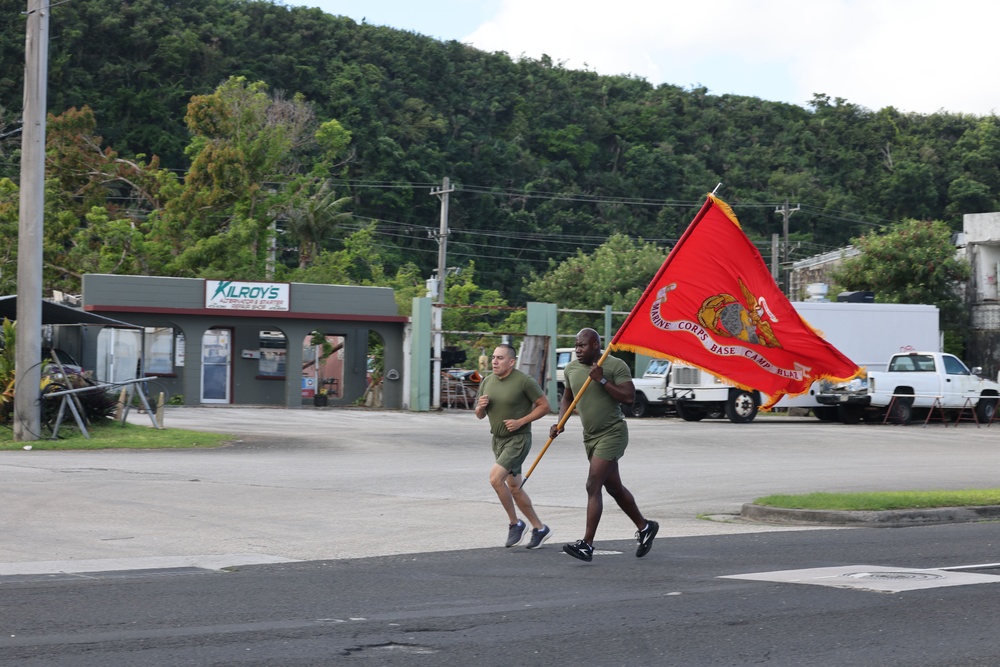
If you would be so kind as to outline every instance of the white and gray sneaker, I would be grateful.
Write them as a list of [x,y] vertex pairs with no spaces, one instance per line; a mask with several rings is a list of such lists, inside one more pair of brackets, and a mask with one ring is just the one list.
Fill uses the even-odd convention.
[[545,524],[541,529],[532,529],[529,542],[526,548],[529,549],[539,549],[545,541],[551,536],[552,532],[550,528]]
[[526,525],[523,520],[519,520],[515,523],[510,525],[509,528],[508,537],[506,543],[506,547],[512,547],[518,544],[522,541],[526,527]]

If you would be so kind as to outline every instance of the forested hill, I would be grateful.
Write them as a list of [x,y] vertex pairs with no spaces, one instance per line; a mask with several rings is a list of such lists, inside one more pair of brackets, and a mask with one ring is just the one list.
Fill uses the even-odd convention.
[[[774,206],[786,200],[802,208],[790,219],[798,258],[831,249],[872,228],[907,218],[941,219],[958,228],[962,214],[996,209],[1000,184],[1000,127],[996,116],[902,114],[891,108],[875,111],[822,94],[799,106],[670,85],[654,86],[642,79],[571,70],[549,60],[517,59],[394,29],[361,24],[316,10],[253,0],[74,0],[51,7],[48,109],[57,116],[73,107],[93,109],[97,135],[120,156],[159,155],[161,164],[183,176],[191,164],[191,133],[184,117],[193,95],[209,95],[233,75],[267,83],[269,93],[300,94],[312,107],[319,122],[335,119],[351,134],[350,146],[330,170],[338,196],[349,196],[355,220],[377,220],[376,238],[399,249],[398,262],[414,261],[426,275],[436,263],[437,243],[427,233],[437,227],[439,202],[430,192],[447,175],[457,188],[450,201],[449,265],[476,261],[482,284],[517,295],[528,272],[545,270],[547,258],[563,259],[580,247],[587,251],[615,232],[668,245],[681,232],[708,191],[721,181],[720,196],[734,207],[750,236],[766,241],[782,227]],[[25,0],[0,0],[0,135],[21,113]],[[0,144],[0,175],[18,180],[16,136]],[[343,235],[334,234],[319,245],[332,248]],[[272,185],[281,186],[281,173],[267,176]]]

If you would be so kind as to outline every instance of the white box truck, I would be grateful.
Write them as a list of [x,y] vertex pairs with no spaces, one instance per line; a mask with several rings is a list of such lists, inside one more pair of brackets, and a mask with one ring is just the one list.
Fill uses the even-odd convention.
[[[883,371],[891,357],[900,352],[942,349],[938,307],[930,305],[805,301],[792,303],[798,313],[833,345],[855,363],[869,371]],[[726,417],[734,423],[746,423],[754,420],[761,402],[760,392],[734,388],[710,374],[683,363],[675,363],[672,368],[667,399],[676,409],[679,417],[687,421],[698,421],[707,417]],[[806,394],[783,398],[773,407],[778,408],[799,407],[811,409],[818,420],[855,422],[854,415],[840,414],[840,407],[819,404],[816,398],[821,382],[816,382]]]

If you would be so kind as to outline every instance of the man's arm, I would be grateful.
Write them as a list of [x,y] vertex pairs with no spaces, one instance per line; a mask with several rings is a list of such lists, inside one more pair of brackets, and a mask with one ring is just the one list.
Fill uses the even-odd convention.
[[515,432],[524,426],[546,415],[550,412],[550,406],[547,398],[543,395],[538,398],[534,403],[531,411],[525,416],[519,419],[515,419],[505,420],[505,425],[511,433]]
[[480,395],[477,400],[474,412],[477,418],[481,420],[487,416],[487,409],[489,402],[489,397],[486,395]]
[[480,385],[479,395],[477,397],[474,412],[477,418],[481,420],[486,417],[489,402],[489,398],[485,391],[485,378]]
[[591,368],[590,375],[592,382],[601,386],[609,395],[620,403],[629,404],[633,404],[635,397],[635,388],[631,378],[619,384],[614,383],[604,375],[604,370],[602,366],[595,365]]

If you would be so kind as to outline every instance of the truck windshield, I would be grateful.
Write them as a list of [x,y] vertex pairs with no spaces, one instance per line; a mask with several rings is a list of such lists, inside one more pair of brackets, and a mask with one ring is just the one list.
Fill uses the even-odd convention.
[[649,363],[645,372],[647,374],[663,375],[669,370],[669,360],[655,359]]

